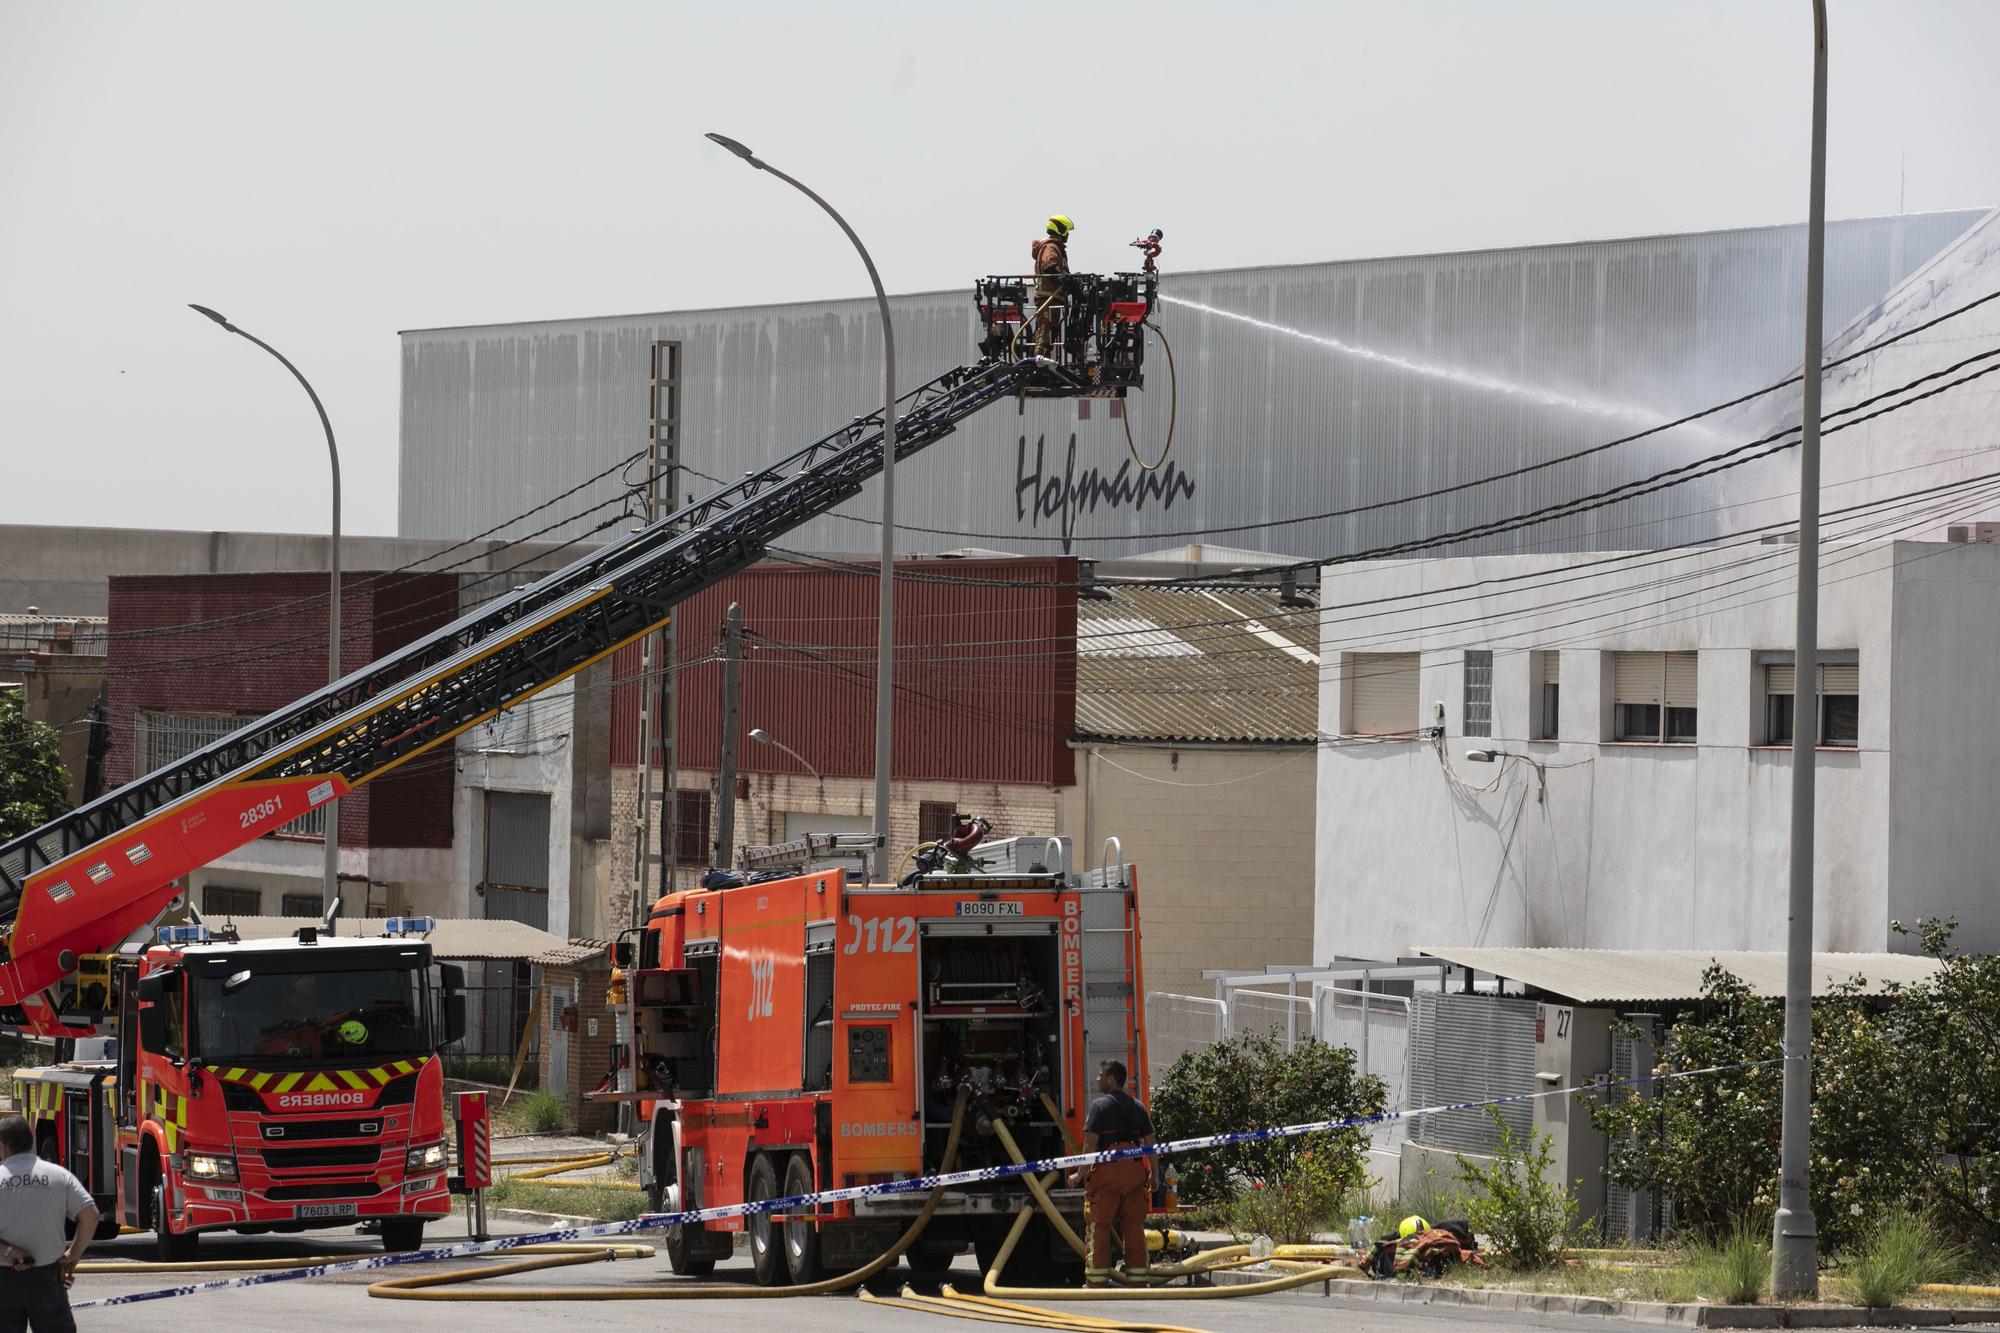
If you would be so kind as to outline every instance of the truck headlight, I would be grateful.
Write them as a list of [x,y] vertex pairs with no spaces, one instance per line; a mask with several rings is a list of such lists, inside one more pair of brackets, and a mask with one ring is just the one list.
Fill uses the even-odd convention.
[[411,1172],[429,1171],[441,1168],[447,1164],[447,1149],[443,1141],[412,1147],[408,1151],[406,1157],[406,1171]]
[[205,1153],[188,1153],[184,1160],[184,1173],[190,1180],[198,1182],[216,1182],[235,1181],[238,1177],[237,1160],[233,1155]]

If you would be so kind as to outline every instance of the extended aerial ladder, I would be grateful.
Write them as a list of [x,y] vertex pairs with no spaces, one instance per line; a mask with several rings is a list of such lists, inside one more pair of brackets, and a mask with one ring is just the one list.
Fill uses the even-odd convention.
[[[78,961],[109,950],[160,916],[185,874],[341,796],[589,666],[664,624],[675,605],[759,559],[775,539],[859,493],[881,466],[882,415],[867,414],[756,472],[257,721],[0,847],[0,1023],[50,1037],[90,1036],[99,1010],[77,983]],[[977,284],[985,360],[945,372],[898,399],[896,457],[907,458],[943,438],[980,409],[1009,397],[1121,396],[1142,384],[1143,324],[1154,306],[1155,274],[1068,277],[1059,338],[1038,357],[1019,329],[1030,313],[1014,297],[1033,279],[989,278]]]

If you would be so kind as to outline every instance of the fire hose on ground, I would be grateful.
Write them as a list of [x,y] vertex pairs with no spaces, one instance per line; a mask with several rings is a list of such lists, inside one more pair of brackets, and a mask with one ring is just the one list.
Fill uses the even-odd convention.
[[[1338,1130],[1366,1128],[1414,1116],[1434,1115],[1574,1095],[1574,1089],[1552,1088],[1456,1103],[1205,1135],[1166,1142],[1040,1160],[952,1171],[966,1098],[955,1107],[946,1166],[936,1174],[733,1204],[649,1214],[627,1221],[571,1226],[525,1235],[238,1276],[76,1302],[72,1309],[108,1308],[228,1289],[517,1250],[548,1242],[575,1242],[760,1214],[780,1214],[882,1195],[930,1192],[924,1211],[899,1243],[867,1267],[825,1284],[797,1287],[716,1289],[695,1287],[673,1292],[655,1289],[512,1290],[459,1294],[395,1284],[402,1298],[514,1300],[551,1299],[645,1299],[715,1295],[780,1296],[844,1289],[881,1272],[914,1242],[947,1187],[991,1183],[1017,1176],[1283,1139]],[[1319,1264],[1263,1282],[1225,1288],[1033,1290],[1025,1294],[1052,1300],[1217,1298],[1279,1291],[1353,1273],[1346,1265]],[[1780,1063],[1785,1057],[1778,1057],[1600,1082],[1594,1088],[1636,1087]],[[598,1253],[553,1255],[526,1266],[510,1265],[425,1279],[430,1288],[601,1257]],[[998,1287],[997,1280],[1033,1215],[1022,1211],[985,1277],[988,1297],[1024,1294]],[[1244,1257],[1212,1250],[1173,1270],[1184,1274],[1243,1264]],[[387,1295],[385,1282],[370,1291]],[[1286,1267],[1298,1261],[1280,1257]]]

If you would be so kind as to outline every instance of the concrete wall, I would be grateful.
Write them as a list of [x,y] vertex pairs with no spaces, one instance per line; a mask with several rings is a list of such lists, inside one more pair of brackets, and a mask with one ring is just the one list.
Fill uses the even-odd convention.
[[1909,924],[1919,917],[1957,916],[1959,944],[1979,949],[2000,949],[2000,845],[1991,812],[1993,793],[2000,790],[2000,726],[1994,712],[1996,672],[2000,672],[2000,547],[1975,545],[1908,548],[1896,571],[1893,731],[1899,739],[1893,772],[1888,839],[1888,915]]
[[1315,767],[1311,750],[1299,748],[1168,748],[1080,743],[1078,786],[1064,792],[1062,823],[1076,839],[1079,862],[1095,865],[1106,837],[1119,837],[1125,859],[1138,865],[1145,988],[1201,995],[1211,993],[1199,974],[1204,968],[1255,968],[1267,964],[1312,963]]
[[[1444,703],[1444,739],[1332,743],[1320,752],[1314,956],[1393,957],[1431,944],[1741,949],[1777,947],[1783,937],[1791,755],[1763,744],[1761,679],[1752,654],[1792,647],[1791,546],[1755,546],[1693,554],[1650,554],[1588,568],[1583,557],[1500,557],[1355,566],[1341,575],[1322,613],[1322,726],[1337,727],[1342,655],[1358,649],[1420,651],[1422,713]],[[1973,910],[1984,883],[1975,867],[2000,855],[2000,833],[1976,805],[1995,780],[1978,727],[1999,673],[1990,580],[2000,577],[2000,549],[1903,543],[1828,549],[1821,609],[1822,648],[1859,651],[1861,741],[1856,749],[1819,751],[1816,948],[1838,950],[1897,948],[1888,920],[1919,901]],[[1673,747],[1611,741],[1611,652],[1620,650],[1699,650],[1699,744]],[[1561,651],[1560,740],[1529,742],[1531,649]],[[1494,651],[1494,736],[1462,735],[1464,649]],[[1962,617],[1946,661],[1917,681],[1904,680],[1913,650]],[[1546,800],[1529,763],[1469,764],[1467,748],[1514,750],[1547,766]],[[1918,867],[1942,839],[1954,848],[1949,868]],[[1353,603],[1417,592],[1421,601],[1360,610]],[[1939,571],[1916,593],[1907,581],[1924,568]]]

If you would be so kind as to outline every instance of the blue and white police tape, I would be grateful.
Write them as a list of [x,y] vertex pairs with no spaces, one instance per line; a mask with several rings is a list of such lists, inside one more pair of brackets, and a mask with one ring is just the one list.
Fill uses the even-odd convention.
[[214,1291],[480,1255],[534,1245],[614,1237],[675,1226],[767,1213],[787,1213],[833,1203],[994,1181],[1137,1158],[1167,1155],[1349,1129],[1360,1129],[1413,1117],[1450,1113],[1723,1073],[1781,1063],[1783,1057],[1591,1083],[1577,1088],[1555,1088],[1484,1099],[1283,1126],[1238,1131],[997,1166],[992,1166],[723,1206],[641,1216],[627,1221],[592,1224],[304,1267],[263,1272],[75,1303],[73,1309],[103,1308]]

